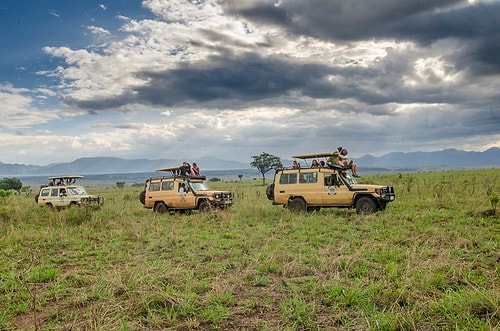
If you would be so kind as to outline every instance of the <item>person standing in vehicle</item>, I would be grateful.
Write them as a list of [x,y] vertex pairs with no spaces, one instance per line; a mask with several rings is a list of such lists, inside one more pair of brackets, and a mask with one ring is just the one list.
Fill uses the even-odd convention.
[[191,170],[189,165],[187,161],[183,161],[182,167],[181,165],[178,170],[178,175],[185,176],[191,175]]

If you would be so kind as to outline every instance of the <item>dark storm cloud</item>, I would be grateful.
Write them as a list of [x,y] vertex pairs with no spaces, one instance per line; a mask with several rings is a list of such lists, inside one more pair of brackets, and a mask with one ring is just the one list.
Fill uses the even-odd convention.
[[170,106],[187,101],[194,101],[198,103],[226,100],[255,101],[279,97],[298,91],[302,95],[320,97],[331,97],[336,93],[335,88],[328,85],[323,78],[333,69],[320,65],[311,64],[299,65],[275,59],[264,59],[252,54],[238,59],[218,58],[211,61],[214,65],[202,67],[189,67],[161,72],[142,72],[140,77],[149,81],[149,85],[135,90],[137,96],[145,102]]
[[[437,41],[449,38],[462,40],[463,44],[460,58],[464,61],[456,65],[464,68],[469,66],[474,73],[500,72],[500,3],[496,2],[468,5],[468,1],[458,0],[425,0],[421,1],[377,0],[368,1],[364,0],[290,0],[281,2],[280,7],[275,7],[267,2],[257,2],[252,6],[242,6],[239,1],[225,1],[227,13],[244,17],[250,21],[259,24],[266,23],[280,26],[295,35],[305,35],[340,42],[349,42],[370,40],[393,39],[399,41],[414,41],[424,46]],[[455,8],[454,5],[463,5]]]
[[[331,67],[315,64],[296,64],[278,59],[262,58],[254,54],[236,59],[222,58],[212,59],[211,66],[199,67],[188,67],[160,72],[147,72],[137,73],[138,77],[149,83],[145,86],[138,87],[124,95],[108,100],[98,100],[78,102],[71,100],[79,108],[106,109],[111,106],[118,108],[131,102],[171,107],[186,104],[193,106],[197,104],[205,108],[210,107],[211,101],[218,108],[230,105],[233,109],[248,106],[251,102],[280,106],[290,105],[292,101],[287,97],[293,94],[318,99],[339,99],[352,98],[368,104],[381,104],[394,101],[399,98],[394,94],[396,82],[388,78],[381,78],[377,70],[354,68]],[[329,74],[337,77],[337,83],[331,83],[328,79]],[[379,84],[382,89],[372,89],[373,84]],[[405,100],[413,101],[407,94]],[[434,102],[432,97],[429,102]]]
[[[391,114],[394,110],[387,104],[436,104],[440,103],[457,104],[476,97],[471,90],[459,85],[450,93],[450,85],[442,83],[442,78],[430,75],[425,82],[418,77],[411,77],[420,84],[409,87],[404,80],[415,73],[414,63],[419,51],[390,49],[377,65],[366,66],[356,62],[351,65],[336,64],[326,61],[322,64],[297,63],[292,57],[264,57],[256,53],[247,52],[243,55],[235,55],[234,47],[247,50],[253,47],[241,40],[231,41],[230,36],[221,31],[199,30],[203,37],[191,40],[191,44],[212,50],[219,55],[206,59],[205,65],[187,66],[158,72],[146,71],[135,75],[148,84],[125,91],[122,95],[90,100],[80,100],[68,97],[64,99],[67,104],[90,111],[123,109],[126,105],[136,103],[170,107],[188,105],[192,107],[241,109],[253,105],[294,107],[292,95],[314,99],[330,99],[339,112],[367,112],[378,115]],[[443,56],[450,64],[448,75],[463,72],[463,76],[468,76],[466,84],[475,80],[474,74],[492,74],[499,71],[500,39],[498,35],[498,18],[500,14],[500,4],[480,4],[473,6],[451,7],[466,2],[453,0],[441,1],[419,1],[381,0],[375,1],[353,0],[347,1],[292,0],[283,2],[277,8],[268,1],[241,2],[224,1],[226,13],[245,17],[250,21],[281,26],[294,34],[312,35],[330,40],[357,41],[372,39],[394,38],[398,40],[412,40],[426,47],[433,42],[447,38],[456,39],[457,50]],[[354,107],[351,102],[341,105],[340,101],[348,99],[355,100],[360,107]],[[257,48],[271,45],[253,45]]]
[[[248,54],[235,59],[231,53],[228,58],[214,57],[210,59],[210,65],[174,69],[161,72],[144,72],[135,74],[148,84],[128,91],[119,96],[87,100],[79,100],[67,97],[63,100],[68,104],[88,111],[105,110],[110,109],[115,110],[134,103],[166,106],[170,107],[184,105],[221,108],[228,107],[235,109],[248,107],[250,103],[280,106],[289,106],[293,103],[292,94],[317,99],[329,99],[333,100],[352,99],[367,105],[381,105],[394,102],[403,104],[414,103],[439,103],[444,101],[454,103],[469,97],[464,93],[445,94],[439,86],[424,86],[410,89],[403,87],[402,74],[410,70],[407,63],[400,59],[404,56],[395,53],[388,57],[386,66],[379,68],[367,68],[355,66],[331,66],[316,64],[297,64],[277,58],[263,58],[255,54]],[[373,111],[373,108],[354,109],[338,107],[338,111],[353,112]],[[383,111],[380,107],[375,114],[387,114],[393,112],[387,109]],[[329,81],[329,77],[334,77],[334,82]]]

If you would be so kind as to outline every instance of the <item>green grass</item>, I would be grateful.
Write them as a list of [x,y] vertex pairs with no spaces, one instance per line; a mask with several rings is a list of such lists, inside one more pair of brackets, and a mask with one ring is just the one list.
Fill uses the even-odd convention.
[[382,213],[360,216],[352,209],[323,209],[318,212],[295,214],[268,201],[261,181],[223,182],[211,183],[212,187],[233,190],[236,196],[235,206],[224,212],[158,215],[142,207],[137,197],[142,188],[104,189],[88,189],[93,193],[104,196],[106,203],[101,209],[77,208],[59,211],[36,206],[32,196],[8,196],[0,201],[0,330],[290,330],[500,330],[500,213],[491,202],[491,194],[500,192],[500,169],[364,176],[362,182],[395,185],[398,198]]

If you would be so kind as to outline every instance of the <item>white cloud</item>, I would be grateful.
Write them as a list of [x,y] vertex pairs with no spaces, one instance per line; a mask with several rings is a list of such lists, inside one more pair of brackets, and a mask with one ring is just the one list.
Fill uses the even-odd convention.
[[[418,6],[411,2],[381,1],[368,5],[363,0],[343,1],[330,0],[286,1],[227,1],[144,0],[141,5],[155,17],[142,19],[131,14],[115,14],[114,18],[122,24],[117,31],[94,24],[86,27],[95,41],[88,47],[77,48],[48,46],[42,49],[55,62],[37,72],[39,76],[51,78],[50,84],[27,90],[5,85],[0,88],[0,100],[5,108],[2,128],[25,128],[22,134],[3,135],[9,143],[2,147],[2,154],[14,159],[18,153],[27,159],[48,160],[50,152],[63,161],[85,156],[110,155],[129,158],[158,157],[158,150],[189,157],[209,154],[241,160],[264,151],[285,157],[298,153],[333,149],[338,145],[349,146],[352,157],[393,151],[430,150],[450,147],[473,149],[499,146],[498,91],[500,86],[493,34],[487,20],[478,28],[469,4],[462,2],[460,6],[437,5],[431,1],[421,2]],[[37,133],[45,136],[43,148],[36,149],[28,143]],[[49,106],[57,96],[62,100],[58,108]],[[494,2],[473,1],[474,6],[483,6]],[[64,120],[65,129],[54,130],[60,120]],[[102,12],[111,10],[101,3]]]
[[[58,112],[49,110],[40,110],[34,106],[35,102],[28,89],[22,88],[15,88],[9,85],[0,85],[0,104],[2,104],[2,119],[0,122],[0,127],[15,129],[18,128],[25,128],[59,118]],[[34,97],[36,98],[45,96],[39,95]]]

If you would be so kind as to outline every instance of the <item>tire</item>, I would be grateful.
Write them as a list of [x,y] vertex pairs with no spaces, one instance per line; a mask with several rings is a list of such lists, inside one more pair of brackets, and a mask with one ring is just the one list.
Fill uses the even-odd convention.
[[358,199],[355,204],[355,207],[358,214],[369,214],[374,213],[378,210],[377,209],[375,201],[371,198],[366,196],[363,196]]
[[266,188],[266,195],[269,200],[274,200],[274,189],[275,185],[273,184],[269,184]]
[[155,212],[160,214],[164,213],[168,211],[168,209],[164,202],[159,202],[155,205],[154,210]]
[[36,203],[38,203],[39,195],[39,193],[35,195],[35,199],[34,197]]
[[212,208],[212,207],[209,202],[205,201],[202,201],[199,205],[198,210],[201,212],[207,212],[211,210]]
[[301,198],[294,198],[288,202],[288,209],[292,211],[302,212],[307,210],[307,206],[305,201]]
[[146,191],[144,190],[140,193],[139,197],[139,201],[144,205],[145,203],[145,199]]

